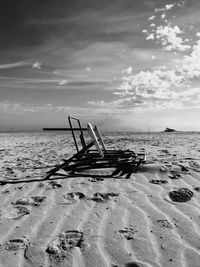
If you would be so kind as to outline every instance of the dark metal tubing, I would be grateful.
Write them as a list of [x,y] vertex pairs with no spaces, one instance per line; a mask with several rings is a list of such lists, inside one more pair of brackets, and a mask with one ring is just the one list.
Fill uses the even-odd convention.
[[64,161],[64,163],[52,169],[47,172],[48,175],[44,178],[47,179],[52,175],[61,169],[65,166],[71,162],[73,162],[73,159],[78,158],[87,150],[92,146],[94,145],[94,142],[93,142],[89,144],[84,148],[71,157],[69,159]]
[[74,117],[70,116],[68,116],[68,119],[72,134],[76,148],[77,152],[79,152],[79,150],[78,146],[74,132],[74,131],[71,120],[74,119],[72,120],[76,120],[79,126],[79,130],[80,130],[82,137],[83,135],[83,133],[82,128],[80,122],[80,120]]
[[[43,128],[43,131],[71,131],[71,128]],[[78,128],[73,128],[74,131],[80,131],[80,129]],[[87,131],[87,128],[82,128],[82,131]]]

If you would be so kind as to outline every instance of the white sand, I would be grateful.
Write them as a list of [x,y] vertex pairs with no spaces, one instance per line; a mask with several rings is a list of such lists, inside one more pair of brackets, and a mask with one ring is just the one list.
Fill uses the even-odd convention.
[[[101,181],[95,181],[90,178],[83,177],[59,179],[52,183],[51,181],[0,185],[0,267],[40,267],[61,266],[84,267],[102,267],[161,266],[200,267],[200,193],[196,187],[200,187],[200,135],[168,134],[140,135],[116,134],[105,137],[107,147],[128,148],[138,151],[146,151],[148,158],[147,164],[136,173],[133,173],[130,179],[118,178],[108,178]],[[42,178],[49,167],[61,162],[74,152],[71,136],[59,134],[45,134],[0,134],[0,180],[13,179],[19,179]],[[193,194],[187,202],[177,202],[170,198],[169,192],[187,187]],[[117,193],[101,203],[102,195],[97,195],[98,199],[93,199],[96,192],[103,193]],[[103,175],[107,172],[99,169],[98,173]]]

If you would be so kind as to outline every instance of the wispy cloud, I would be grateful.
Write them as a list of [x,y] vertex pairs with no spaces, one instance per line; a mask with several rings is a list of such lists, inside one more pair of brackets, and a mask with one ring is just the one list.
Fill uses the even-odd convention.
[[105,115],[109,113],[112,114],[120,114],[124,112],[123,110],[119,109],[113,109],[109,107],[105,108],[99,106],[99,108],[83,107],[77,107],[65,105],[54,105],[50,103],[45,105],[29,104],[15,103],[7,101],[2,101],[4,102],[0,102],[0,111],[4,113],[8,113],[6,112],[13,113],[41,113],[41,112],[46,113],[50,113],[71,114],[79,114],[80,116],[88,114],[86,115],[90,116],[91,114],[96,115],[100,115],[105,114]]
[[32,65],[31,64],[25,61],[19,61],[21,62],[16,62],[4,64],[0,64],[0,69],[7,69],[16,68],[26,66],[30,65],[28,66]]
[[61,82],[60,80],[58,84],[61,85],[65,85],[69,82],[66,80],[61,80]]
[[93,87],[94,88],[103,86],[105,87],[109,85],[109,81],[93,80],[95,81],[88,79],[80,79],[80,77],[79,76],[79,80],[72,78],[68,80],[66,79],[59,79],[51,78],[49,79],[29,78],[9,77],[0,77],[0,81],[2,86],[5,88],[19,88],[29,90],[33,89],[48,90],[65,90],[73,88],[75,90],[81,90],[85,89],[86,90]]
[[[200,89],[192,87],[192,79],[196,78],[200,78],[200,64],[198,60],[200,52],[200,39],[192,48],[190,55],[187,55],[177,61],[178,65],[171,69],[166,68],[162,68],[151,71],[141,71],[137,73],[129,75],[128,73],[122,77],[122,81],[118,89],[119,91],[114,92],[114,94],[124,96],[126,95],[139,96],[145,99],[149,104],[152,97],[160,100],[165,102],[166,99],[173,102],[175,100],[177,107],[184,107],[184,105],[180,105],[180,103],[190,101],[191,105],[193,105],[192,103],[199,103],[199,101],[195,102],[194,101],[200,92]],[[159,103],[161,108],[166,107],[172,107],[168,105],[163,105]],[[119,103],[123,102],[121,99]],[[195,104],[196,108],[198,106]],[[195,99],[192,97],[195,96]],[[177,105],[179,101],[179,105]]]
[[175,110],[179,109],[200,108],[200,98],[199,96],[200,92],[200,88],[193,88],[188,91],[174,92],[166,90],[161,90],[154,92],[150,91],[136,92],[129,93],[131,96],[113,101],[107,102],[103,100],[99,101],[91,101],[87,102],[92,106],[95,106],[99,108],[109,108],[115,110],[115,109],[130,110],[138,112],[151,111],[156,112],[160,110],[171,109]]
[[[128,67],[122,71],[122,75],[121,82],[117,89],[112,93],[121,98],[110,102],[98,101],[88,102],[92,105],[103,106],[111,106],[114,108],[124,108],[132,106],[133,109],[143,111],[156,109],[154,110],[175,108],[180,109],[195,107],[199,107],[199,97],[200,89],[196,88],[194,83],[194,79],[200,78],[200,65],[199,61],[200,53],[200,33],[197,32],[196,37],[196,41],[193,37],[193,44],[188,36],[178,25],[173,25],[167,20],[165,20],[166,25],[158,25],[158,26],[150,24],[150,28],[148,30],[144,29],[142,32],[146,35],[146,40],[151,40],[157,44],[159,44],[161,49],[167,53],[171,51],[182,53],[182,56],[174,58],[174,64],[167,66],[156,66],[156,69],[148,70],[133,71],[132,67]],[[154,15],[148,18],[149,21],[154,20],[158,23],[159,19],[157,16],[161,11],[161,20],[166,18],[168,12],[177,6],[177,8],[184,7],[184,3],[182,0],[179,5],[178,3],[163,6],[165,7],[154,10]],[[152,55],[152,60],[158,60],[158,56]],[[187,36],[185,39],[185,33]]]
[[128,68],[122,71],[122,74],[130,74],[128,75],[132,74],[133,69],[132,66],[129,66]]

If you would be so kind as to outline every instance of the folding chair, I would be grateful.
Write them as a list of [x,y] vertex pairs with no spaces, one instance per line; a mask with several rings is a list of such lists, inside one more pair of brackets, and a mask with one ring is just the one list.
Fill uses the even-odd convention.
[[[115,157],[132,157],[136,156],[136,153],[134,151],[128,150],[123,150],[107,149],[104,142],[101,134],[97,126],[95,125],[93,131],[92,125],[89,123],[87,123],[87,126],[88,132],[91,138],[95,143],[96,149],[99,153],[100,154],[105,157],[106,155],[106,157],[110,156]],[[100,147],[101,144],[101,149]]]
[[[49,171],[46,178],[48,178],[52,175],[59,175],[58,170],[62,169],[69,174],[76,174],[85,170],[91,169],[108,168],[115,168],[114,172],[109,176],[112,177],[119,174],[122,175],[126,174],[126,178],[129,178],[131,174],[137,170],[139,166],[146,162],[146,154],[138,154],[133,151],[127,150],[107,150],[104,143],[100,132],[97,126],[93,128],[91,124],[87,122],[87,131],[92,141],[87,144],[83,132],[84,130],[81,125],[80,120],[74,117],[68,116],[68,120],[74,141],[77,152],[70,158],[64,161],[64,163]],[[73,125],[72,124],[72,120],[78,124],[78,130],[80,134],[79,136],[81,145],[82,146],[80,149],[79,141],[77,140]],[[95,145],[96,149],[90,149]]]

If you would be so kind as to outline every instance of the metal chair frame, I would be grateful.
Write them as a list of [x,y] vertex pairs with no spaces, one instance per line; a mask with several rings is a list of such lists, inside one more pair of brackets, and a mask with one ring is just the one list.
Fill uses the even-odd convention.
[[[126,178],[130,177],[132,173],[137,171],[140,165],[144,164],[146,160],[146,155],[142,153],[138,154],[133,151],[127,150],[107,150],[103,141],[103,139],[97,126],[93,129],[89,122],[87,125],[88,132],[92,140],[88,145],[86,142],[83,132],[84,131],[82,127],[79,119],[68,115],[68,120],[77,153],[68,159],[63,161],[65,162],[58,166],[47,172],[46,179],[53,175],[59,175],[58,170],[62,169],[69,174],[77,174],[86,170],[90,169],[115,168],[115,169],[110,176],[111,177],[118,175],[118,174],[122,175],[126,174]],[[78,145],[78,141],[75,134],[72,121],[76,121],[78,125],[78,130],[80,131],[80,135],[79,135],[82,146],[82,149]],[[94,146],[96,146],[96,149],[90,149]],[[101,143],[102,149],[100,146]]]

